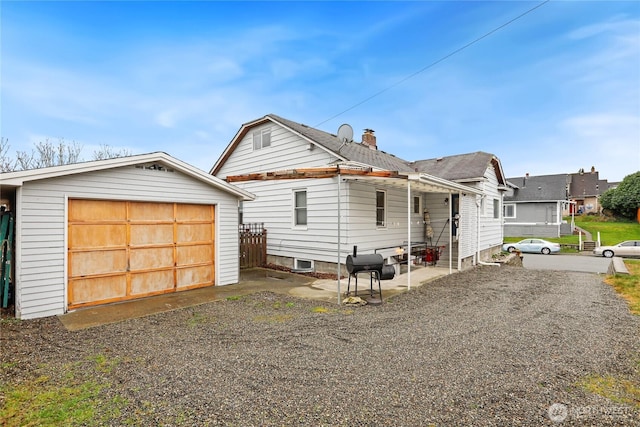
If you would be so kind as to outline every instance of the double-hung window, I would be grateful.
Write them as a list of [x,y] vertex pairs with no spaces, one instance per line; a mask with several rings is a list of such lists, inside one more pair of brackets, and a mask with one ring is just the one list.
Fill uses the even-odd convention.
[[386,227],[386,191],[376,190],[376,227]]
[[499,219],[500,217],[500,200],[498,199],[493,199],[493,218],[495,219]]
[[504,204],[503,207],[504,214],[504,218],[515,218],[516,216],[516,208],[515,204]]
[[299,227],[307,227],[307,190],[294,190],[293,194],[294,200],[294,210],[293,214],[294,220],[294,226]]
[[271,129],[262,129],[264,130],[253,132],[253,147],[254,151],[259,150],[263,148],[271,146]]

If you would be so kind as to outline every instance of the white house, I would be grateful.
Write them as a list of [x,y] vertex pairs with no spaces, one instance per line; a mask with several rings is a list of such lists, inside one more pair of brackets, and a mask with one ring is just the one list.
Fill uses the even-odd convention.
[[[269,262],[292,268],[336,273],[336,267],[357,245],[358,253],[382,253],[386,256],[400,250],[418,253],[426,247],[444,247],[442,264],[460,270],[489,258],[491,254],[498,251],[502,242],[502,195],[504,180],[499,160],[495,156],[485,153],[475,153],[461,157],[462,161],[450,158],[409,162],[378,149],[374,132],[366,129],[361,143],[353,142],[350,127],[343,125],[338,136],[270,114],[242,126],[211,170],[212,174],[256,195],[255,201],[242,204],[242,223],[263,223],[268,231],[267,252]],[[463,169],[449,178],[443,165],[453,165]]]
[[206,286],[237,283],[239,279],[238,254],[238,202],[253,200],[253,195],[163,153],[142,155],[0,174],[1,196],[15,216],[15,262],[14,281],[16,318],[27,319],[61,314],[71,309]]

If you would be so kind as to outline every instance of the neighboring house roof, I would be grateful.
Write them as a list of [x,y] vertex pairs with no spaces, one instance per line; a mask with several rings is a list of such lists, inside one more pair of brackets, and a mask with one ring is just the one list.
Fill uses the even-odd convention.
[[226,192],[233,194],[246,200],[256,199],[254,195],[177,159],[163,152],[155,152],[153,153],[94,161],[82,162],[64,165],[4,173],[0,173],[0,179],[3,187],[20,187],[26,182],[71,175],[121,167],[140,165],[156,165],[175,170]]
[[555,175],[529,176],[508,178],[507,181],[518,187],[513,190],[513,196],[505,196],[505,201],[521,202],[525,201],[529,202],[534,201],[550,201],[567,200],[567,174],[559,174]]
[[571,180],[569,191],[569,196],[575,198],[594,197],[598,196],[608,189],[608,185],[605,180],[603,181],[599,179],[599,173],[592,169],[592,172],[582,172],[570,174]]
[[309,142],[324,149],[343,161],[367,165],[384,170],[395,171],[402,173],[424,173],[451,181],[468,182],[484,179],[484,175],[489,165],[493,165],[500,185],[507,185],[501,165],[497,157],[488,153],[478,152],[434,159],[410,162],[381,150],[373,149],[366,144],[355,142],[343,142],[336,135],[299,123],[283,118],[274,114],[268,114],[262,118],[243,124],[212,169],[209,173],[216,174],[240,142],[251,128],[268,122],[272,122],[280,125],[305,139]]
[[479,151],[477,152],[436,158],[412,162],[411,165],[416,172],[423,172],[449,180],[461,182],[478,181],[483,180],[485,172],[490,165],[494,166],[498,180],[500,185],[506,185],[506,180],[499,161],[495,155],[485,152]]

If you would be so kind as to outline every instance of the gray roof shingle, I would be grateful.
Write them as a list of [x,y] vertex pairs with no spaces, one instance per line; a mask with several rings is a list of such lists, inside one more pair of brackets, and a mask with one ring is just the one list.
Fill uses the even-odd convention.
[[409,166],[407,161],[380,150],[374,150],[361,143],[353,142],[349,142],[343,145],[336,135],[319,130],[306,125],[288,120],[273,114],[268,114],[269,117],[315,142],[321,145],[327,149],[350,161],[366,164],[380,169],[402,172],[413,172],[414,170]]
[[453,181],[468,180],[475,180],[483,178],[487,168],[496,157],[492,154],[480,151],[477,152],[417,161],[411,163],[415,171],[429,174]]
[[507,181],[514,184],[518,187],[514,191],[514,195],[509,197],[505,195],[505,201],[534,201],[567,200],[567,186],[568,174],[558,174],[552,175],[536,176],[508,178]]
[[261,118],[244,124],[210,172],[215,174],[226,160],[238,142],[251,127],[270,121],[277,123],[299,134],[310,141],[323,147],[338,157],[345,160],[367,165],[384,170],[406,173],[424,173],[452,181],[473,181],[483,178],[487,168],[493,163],[500,182],[504,183],[501,166],[496,156],[488,153],[478,152],[412,162],[405,160],[381,150],[373,149],[365,144],[357,142],[350,142],[344,143],[334,134],[323,131],[304,124],[289,120],[274,114],[268,114]]

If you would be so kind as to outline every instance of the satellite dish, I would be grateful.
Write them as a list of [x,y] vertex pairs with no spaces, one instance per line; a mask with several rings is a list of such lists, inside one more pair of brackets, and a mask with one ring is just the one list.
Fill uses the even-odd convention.
[[351,126],[347,124],[342,124],[338,129],[337,136],[339,140],[343,143],[350,142],[353,140],[353,130]]

